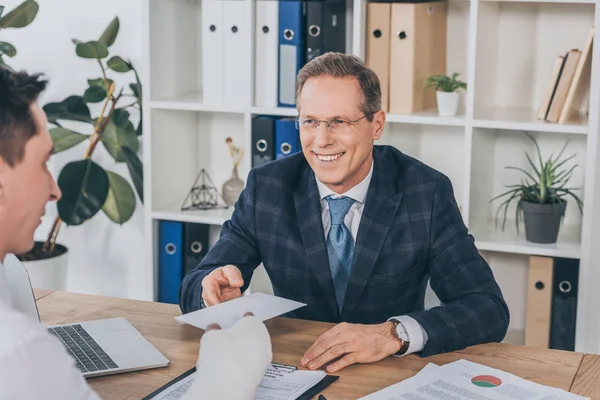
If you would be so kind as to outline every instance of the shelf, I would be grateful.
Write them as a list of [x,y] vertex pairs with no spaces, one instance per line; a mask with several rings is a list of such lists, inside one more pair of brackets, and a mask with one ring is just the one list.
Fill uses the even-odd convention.
[[205,210],[197,210],[181,211],[180,205],[175,205],[167,207],[152,212],[152,218],[156,220],[163,220],[185,222],[197,223],[213,225],[223,225],[225,221],[230,219],[234,209],[232,206],[227,209]]
[[557,242],[553,244],[542,244],[530,242],[525,239],[524,225],[520,223],[520,231],[518,234],[513,220],[507,220],[504,233],[501,228],[501,222],[499,220],[497,230],[494,221],[490,221],[485,224],[475,222],[470,229],[470,231],[474,237],[477,248],[482,251],[488,251],[506,253],[580,259],[581,254],[580,235],[580,227],[561,225]]
[[232,108],[220,105],[203,104],[201,93],[195,92],[189,94],[177,96],[178,97],[173,98],[154,100],[150,101],[150,107],[154,109],[188,111],[215,112],[226,113],[243,113],[247,111],[242,108]]
[[296,108],[288,107],[267,108],[263,107],[251,107],[251,113],[255,115],[265,115],[278,116],[282,116],[297,117],[298,113]]
[[575,134],[587,134],[587,116],[581,115],[575,120],[568,124],[560,124],[537,120],[537,110],[522,108],[506,108],[497,107],[480,113],[473,121],[473,127],[513,130],[548,132]]
[[596,0],[479,0],[480,2],[491,3],[512,3],[510,2],[519,3],[552,3],[575,4],[594,4]]
[[459,115],[450,117],[440,116],[436,110],[429,111],[410,114],[386,114],[386,122],[395,123],[420,124],[446,126],[465,126],[465,120],[464,115]]

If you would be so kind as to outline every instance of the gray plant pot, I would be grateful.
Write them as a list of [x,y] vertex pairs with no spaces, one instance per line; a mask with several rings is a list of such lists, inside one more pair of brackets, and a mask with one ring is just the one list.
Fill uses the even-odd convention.
[[555,204],[543,204],[521,201],[520,206],[523,210],[525,226],[526,240],[531,242],[540,243],[555,243],[557,240],[561,220],[564,215],[566,207],[566,202]]

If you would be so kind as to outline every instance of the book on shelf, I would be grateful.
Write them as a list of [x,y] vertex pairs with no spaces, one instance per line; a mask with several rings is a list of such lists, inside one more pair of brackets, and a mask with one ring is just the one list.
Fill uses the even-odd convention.
[[548,114],[548,111],[556,90],[557,84],[561,74],[565,59],[564,55],[559,55],[556,60],[551,75],[546,91],[541,103],[540,107],[538,111],[538,119],[545,120]]
[[566,53],[565,58],[564,65],[561,72],[560,77],[557,83],[556,89],[549,108],[546,118],[547,121],[552,122],[558,122],[560,115],[565,104],[566,99],[582,53],[579,49],[571,49]]

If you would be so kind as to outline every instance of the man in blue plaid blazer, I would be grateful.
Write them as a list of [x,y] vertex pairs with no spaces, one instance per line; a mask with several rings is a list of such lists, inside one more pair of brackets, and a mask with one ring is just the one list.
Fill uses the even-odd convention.
[[[328,53],[304,65],[297,78],[297,103],[299,115],[296,120],[303,152],[254,168],[250,171],[245,188],[238,201],[231,219],[223,225],[220,239],[196,269],[186,275],[180,289],[180,308],[185,313],[236,298],[247,288],[255,268],[263,262],[276,295],[308,304],[290,313],[290,317],[340,323],[320,337],[305,353],[300,365],[313,369],[327,365],[327,372],[334,372],[351,364],[373,362],[388,356],[414,353],[427,356],[503,339],[509,325],[509,311],[489,266],[478,252],[458,210],[450,180],[441,173],[391,147],[373,145],[382,135],[386,114],[381,109],[381,92],[377,76],[356,57],[337,53]],[[444,305],[424,311],[424,295],[429,278],[431,286]]]

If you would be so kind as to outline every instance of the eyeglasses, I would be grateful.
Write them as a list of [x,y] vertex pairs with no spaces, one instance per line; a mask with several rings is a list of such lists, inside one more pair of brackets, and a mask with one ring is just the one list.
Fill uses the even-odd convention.
[[340,132],[346,130],[350,127],[357,124],[363,119],[376,113],[377,111],[366,114],[356,120],[350,121],[339,119],[335,119],[330,121],[320,120],[309,118],[298,117],[294,118],[296,130],[312,131],[316,130],[320,125],[320,123],[325,123],[327,126],[327,130],[334,132]]

